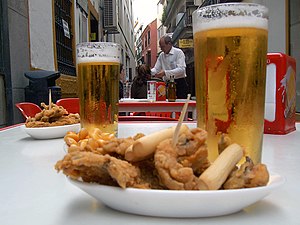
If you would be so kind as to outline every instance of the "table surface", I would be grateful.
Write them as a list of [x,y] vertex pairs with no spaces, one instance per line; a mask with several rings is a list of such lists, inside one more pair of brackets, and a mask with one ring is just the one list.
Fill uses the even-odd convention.
[[[1,179],[0,188],[1,197],[0,214],[0,224],[6,225],[27,224],[36,225],[105,224],[128,224],[132,225],[155,224],[231,224],[300,224],[300,215],[299,211],[300,193],[300,124],[297,124],[297,130],[287,135],[264,135],[263,152],[263,162],[268,165],[268,169],[285,177],[286,181],[282,187],[274,191],[262,200],[237,213],[221,217],[182,219],[139,216],[116,211],[105,206],[76,187],[69,183],[63,174],[58,174],[54,169],[54,164],[65,155],[63,148],[63,139],[41,140],[35,140],[31,138],[19,127],[8,129],[0,132],[0,175]],[[169,127],[174,123],[160,123],[119,123],[119,136],[129,136],[141,131],[148,133],[155,131],[163,127]],[[194,127],[196,123],[190,123],[187,125]]]

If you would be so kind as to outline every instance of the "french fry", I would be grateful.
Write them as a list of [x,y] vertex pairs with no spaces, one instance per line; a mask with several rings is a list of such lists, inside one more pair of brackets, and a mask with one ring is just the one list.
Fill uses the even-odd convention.
[[211,166],[204,171],[200,176],[199,179],[205,183],[209,190],[218,190],[226,180],[230,173],[243,156],[243,151],[242,147],[237,144],[231,144],[225,149],[211,165]]
[[[137,140],[129,147],[127,149],[125,153],[125,159],[132,162],[140,161],[150,156],[155,152],[156,148],[157,145],[162,141],[169,138],[172,138],[174,132],[176,128],[175,126],[174,126],[145,136]],[[180,129],[180,133],[182,133],[188,130],[189,129],[186,125],[182,125]]]

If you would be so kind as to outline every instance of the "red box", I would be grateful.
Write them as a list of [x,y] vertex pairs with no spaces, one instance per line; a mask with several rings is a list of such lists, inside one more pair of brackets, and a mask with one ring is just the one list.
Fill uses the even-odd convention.
[[156,101],[166,101],[166,86],[165,82],[156,82]]
[[296,117],[295,113],[296,109],[296,60],[289,56],[282,53],[268,53],[267,58],[267,68],[266,89],[265,110],[264,133],[271,134],[286,134],[295,130],[295,125]]

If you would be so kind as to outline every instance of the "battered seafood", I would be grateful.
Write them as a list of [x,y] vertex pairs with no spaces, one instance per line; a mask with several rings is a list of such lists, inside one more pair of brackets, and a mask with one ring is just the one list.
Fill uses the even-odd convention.
[[181,135],[175,148],[173,148],[171,139],[168,139],[162,142],[158,145],[154,156],[155,166],[158,172],[160,180],[165,187],[169,189],[178,190],[202,190],[207,188],[197,175],[201,174],[204,170],[208,168],[210,164],[207,158],[207,148],[205,143],[207,132],[199,128],[196,128]]
[[[186,190],[216,190],[221,188],[227,189],[253,187],[266,185],[269,179],[269,175],[265,165],[261,164],[255,165],[249,159],[240,167],[235,166],[243,156],[243,150],[238,144],[232,144],[225,148],[215,162],[214,161],[211,165],[207,158],[206,136],[207,132],[199,128],[193,129],[183,129],[174,148],[173,146],[172,139],[168,138],[160,142],[153,151],[148,138],[140,133],[134,137],[124,138],[119,139],[109,133],[104,133],[97,129],[89,133],[83,128],[78,134],[71,132],[65,136],[65,140],[69,147],[67,155],[55,165],[56,170],[61,171],[66,175],[74,179],[81,179],[86,182],[93,182],[112,186],[159,189]],[[142,146],[150,146],[151,150],[141,148],[135,149],[135,153],[130,155],[130,162],[126,157],[126,152],[132,152],[132,148],[137,142]],[[170,129],[160,131],[160,134],[166,132],[169,136]],[[145,150],[146,154],[139,152]]]
[[240,168],[237,167],[232,171],[227,180],[224,184],[223,187],[225,189],[231,189],[248,188],[266,185],[269,179],[269,174],[267,170],[267,168],[264,164],[260,164],[254,165],[252,161],[249,157],[246,157],[246,162],[239,167]]
[[127,162],[108,155],[101,155],[90,152],[71,152],[65,156],[63,160],[58,162],[56,165],[56,169],[61,170],[63,169],[65,174],[69,176],[74,179],[82,178],[83,181],[88,182],[104,183],[104,184],[116,186],[116,183],[121,187],[135,186],[135,184],[139,183],[140,169]]
[[73,114],[71,113],[69,114],[66,109],[65,109],[61,106],[57,106],[56,104],[52,103],[51,104],[51,109],[49,109],[49,105],[44,104],[46,103],[41,103],[41,105],[43,109],[42,111],[36,114],[34,118],[29,117],[26,121],[25,126],[29,128],[30,127],[46,127],[59,126],[80,123],[80,119],[79,114]]

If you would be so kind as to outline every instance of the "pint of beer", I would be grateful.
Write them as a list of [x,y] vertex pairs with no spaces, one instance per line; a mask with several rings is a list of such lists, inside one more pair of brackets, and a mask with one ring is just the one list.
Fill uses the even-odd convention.
[[239,144],[245,148],[245,153],[256,163],[261,162],[261,152],[263,136],[265,91],[266,67],[268,30],[268,9],[262,5],[241,3],[229,3],[225,4],[218,4],[200,8],[193,13],[194,51],[197,109],[197,118],[198,126],[208,130],[208,137],[207,141],[209,153],[209,158],[212,162],[218,155],[218,143],[222,142],[226,136],[233,142]]
[[80,107],[81,126],[90,130],[94,128],[98,128],[105,132],[117,134],[118,124],[118,114],[119,86],[120,56],[120,47],[117,43],[103,42],[87,42],[85,43],[81,43],[77,45],[77,72],[79,89]]

